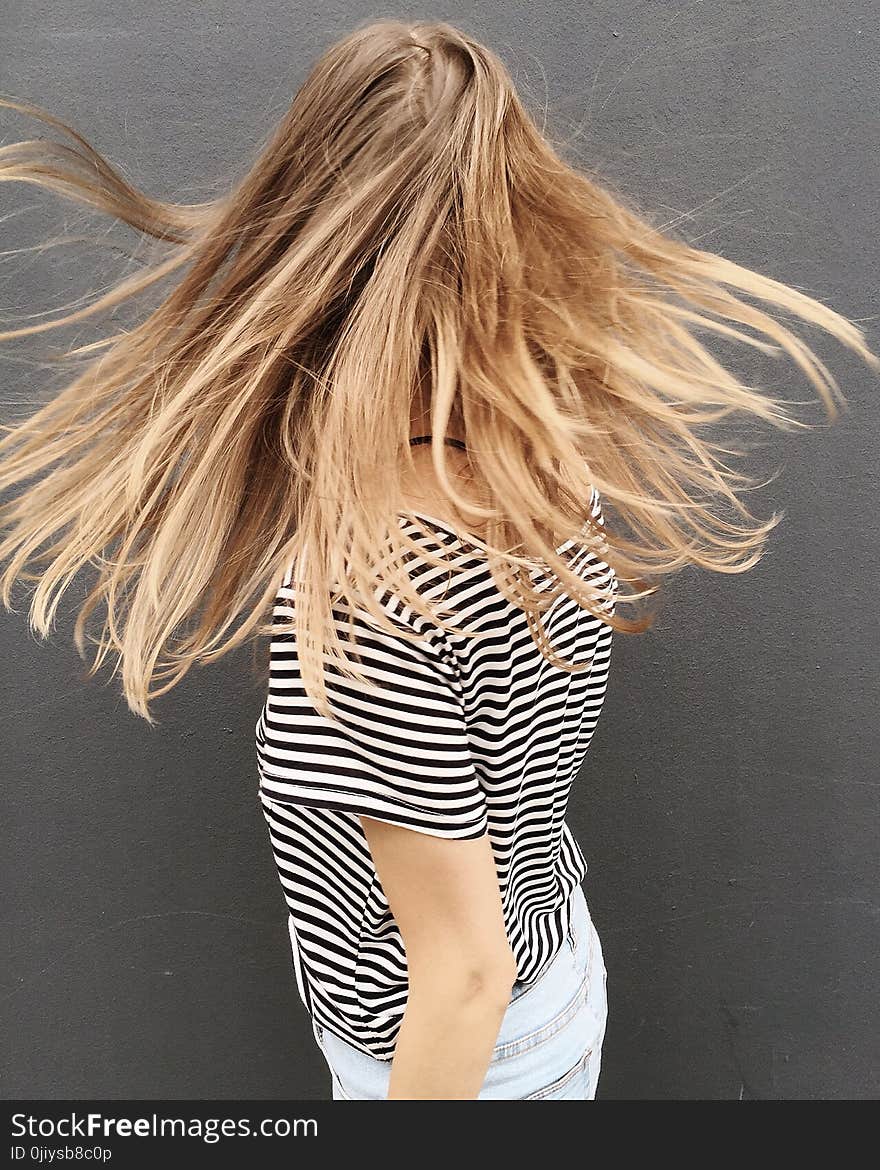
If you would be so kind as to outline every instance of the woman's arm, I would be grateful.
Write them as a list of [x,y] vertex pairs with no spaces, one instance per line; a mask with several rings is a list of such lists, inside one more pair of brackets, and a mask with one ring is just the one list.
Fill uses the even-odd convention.
[[465,840],[439,838],[361,816],[374,863],[406,949],[409,980],[408,1002],[398,1036],[392,1067],[388,1099],[475,1099],[483,1082],[516,975],[516,965],[506,934],[497,873],[489,837]]

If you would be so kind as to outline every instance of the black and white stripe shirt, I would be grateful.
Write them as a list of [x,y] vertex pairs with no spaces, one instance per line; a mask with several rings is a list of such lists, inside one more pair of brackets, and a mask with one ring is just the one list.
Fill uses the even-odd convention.
[[[256,725],[259,794],[286,903],[298,992],[313,1020],[367,1054],[390,1061],[407,998],[407,964],[402,940],[374,867],[358,814],[440,837],[467,839],[488,833],[494,851],[508,936],[522,982],[531,981],[554,955],[567,934],[570,896],[586,874],[586,863],[564,820],[570,787],[590,743],[605,696],[613,629],[562,592],[541,616],[553,647],[566,660],[593,664],[580,674],[563,671],[545,659],[529,634],[526,616],[502,595],[492,579],[485,553],[440,520],[417,512],[421,525],[401,515],[400,525],[419,542],[441,542],[455,554],[455,574],[415,557],[410,573],[421,594],[455,603],[455,624],[485,636],[450,635],[393,598],[382,609],[423,637],[417,642],[377,629],[374,622],[356,615],[355,634],[364,672],[379,688],[377,692],[328,669],[326,682],[335,720],[317,714],[301,683],[295,631],[276,632],[271,641],[269,694]],[[614,589],[607,607],[613,613],[618,580],[590,543],[565,542],[574,567],[586,580]],[[295,617],[289,567],[273,608],[276,625]],[[537,588],[551,584],[548,570],[533,571]],[[591,513],[602,520],[600,497],[593,491]],[[345,640],[348,618],[338,609],[338,629]]]

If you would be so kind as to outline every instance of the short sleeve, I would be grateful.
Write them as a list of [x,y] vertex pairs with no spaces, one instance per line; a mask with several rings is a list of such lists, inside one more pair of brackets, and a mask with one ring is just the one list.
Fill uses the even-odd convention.
[[[276,632],[271,644],[269,697],[259,725],[258,748],[261,799],[270,803],[328,809],[365,816],[439,837],[467,839],[483,836],[487,827],[485,798],[471,756],[456,668],[432,632],[416,642],[381,629],[358,615],[353,631],[361,660],[354,662],[373,686],[343,676],[331,664],[324,673],[333,719],[320,715],[306,693],[301,678],[295,629]],[[282,588],[274,613],[287,621],[293,614],[292,593]],[[338,626],[344,644],[347,621]]]

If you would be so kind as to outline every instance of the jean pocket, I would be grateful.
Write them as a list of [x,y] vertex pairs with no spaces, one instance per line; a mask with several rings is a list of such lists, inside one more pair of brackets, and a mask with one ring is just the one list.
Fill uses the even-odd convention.
[[[492,1057],[493,1066],[519,1056],[531,1050],[538,1048],[555,1039],[583,1010],[588,992],[588,985],[582,981],[569,995],[560,1008],[535,1022],[526,1017],[524,1030],[520,1031],[510,1039],[502,1039],[494,1047]],[[541,989],[540,984],[530,989],[537,994]],[[505,1029],[502,1023],[502,1035]]]
[[593,1050],[589,1050],[579,1059],[575,1065],[551,1083],[539,1090],[527,1095],[526,1100],[568,1099],[587,1099],[589,1078],[588,1072]]

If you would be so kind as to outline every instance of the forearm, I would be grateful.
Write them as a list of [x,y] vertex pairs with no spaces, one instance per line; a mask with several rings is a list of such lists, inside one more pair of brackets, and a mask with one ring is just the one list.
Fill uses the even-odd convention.
[[466,992],[449,986],[421,985],[415,980],[411,987],[407,1006],[398,1036],[392,1066],[388,1099],[424,1099],[439,1100],[476,1099],[485,1077],[509,997],[509,989],[503,981],[489,981]]

